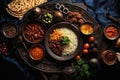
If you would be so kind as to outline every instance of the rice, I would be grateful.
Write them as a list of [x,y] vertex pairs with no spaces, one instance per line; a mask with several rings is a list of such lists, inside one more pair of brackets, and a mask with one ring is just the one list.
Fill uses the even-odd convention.
[[70,41],[71,42],[67,45],[63,46],[64,49],[62,53],[62,56],[64,56],[73,54],[76,49],[78,45],[78,41],[77,36],[73,31],[68,28],[61,28],[57,29],[62,33],[62,36],[66,36],[69,37]]

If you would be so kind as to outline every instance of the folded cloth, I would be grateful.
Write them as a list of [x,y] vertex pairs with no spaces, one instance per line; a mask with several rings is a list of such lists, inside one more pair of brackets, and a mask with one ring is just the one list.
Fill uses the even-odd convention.
[[[105,14],[107,10],[110,10],[110,16],[112,16],[116,18],[120,19],[120,14],[119,16],[120,12],[120,0],[48,0],[48,2],[55,2],[59,1],[64,2],[69,2],[67,1],[71,2],[76,3],[76,2],[83,3],[86,5],[87,9],[87,10],[97,21],[101,26],[103,29],[107,24],[112,23],[112,21],[105,17]],[[19,19],[12,17],[5,11],[5,8],[8,3],[12,1],[10,0],[0,0],[0,31],[2,27],[6,22],[10,22],[14,23],[19,24],[20,20],[19,22]],[[24,72],[25,76],[29,77],[30,75],[28,70],[26,70],[28,69],[19,64],[18,60],[16,58],[8,56],[3,56],[2,58],[15,64],[16,64],[17,67],[23,72]]]

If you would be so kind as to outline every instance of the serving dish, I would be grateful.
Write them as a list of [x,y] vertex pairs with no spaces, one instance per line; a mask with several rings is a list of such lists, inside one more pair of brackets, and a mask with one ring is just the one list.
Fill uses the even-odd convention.
[[[54,21],[54,18],[52,22],[51,20],[51,23],[43,23],[47,26],[46,27],[47,32],[45,36],[45,40],[41,41],[43,42],[38,42],[45,47],[45,53],[46,51],[45,55],[46,54],[44,58],[40,61],[36,63],[29,60],[29,56],[28,53],[27,53],[24,45],[20,45],[17,50],[18,50],[19,57],[20,57],[23,62],[24,62],[29,66],[39,71],[41,71],[51,73],[58,73],[62,71],[66,66],[68,66],[75,61],[75,58],[74,58],[76,54],[81,54],[81,50],[83,46],[83,45],[86,41],[86,37],[81,34],[79,28],[80,26],[81,25],[76,22],[75,23],[68,20],[67,19],[67,15],[63,13],[64,19],[63,19],[60,21]],[[54,53],[52,53],[48,46],[49,35],[54,28],[55,30],[55,25],[60,24],[58,23],[62,23],[64,26],[64,23],[68,25],[72,25],[73,27],[69,26],[71,27],[69,29],[73,30],[73,32],[77,35],[78,39],[78,46],[75,52],[76,53],[68,57],[64,57],[62,58],[59,56],[54,55]],[[100,43],[102,38],[101,31],[102,33],[100,25],[97,22],[87,11],[80,7],[67,3],[61,3],[59,4],[64,5],[64,7],[69,9],[69,11],[78,12],[81,14],[81,18],[86,22],[90,22],[94,25],[93,28],[94,26],[94,31],[91,35],[95,37],[95,41],[96,39]],[[42,15],[46,14],[48,12],[51,14],[58,9],[55,8],[55,5],[58,3],[46,3],[38,6],[41,10],[42,12],[40,17],[36,18],[37,22],[38,21],[42,19]],[[29,10],[23,17],[22,21],[24,22],[27,21],[34,21],[35,19],[33,20],[29,18],[29,13],[30,15],[32,10]],[[28,49],[29,48],[31,48],[29,47],[33,44],[25,43]],[[98,47],[100,49],[101,44],[98,44],[97,48]],[[60,26],[56,27],[59,28],[59,27]],[[77,27],[74,27],[75,26]]]
[[[64,61],[69,60],[75,57],[75,54],[76,56],[79,52],[80,53],[83,43],[82,36],[81,36],[79,31],[76,27],[76,26],[67,22],[62,22],[58,23],[50,27],[46,34],[45,39],[45,46],[47,51],[49,55],[55,59],[60,61]],[[58,55],[53,51],[57,49],[55,47],[52,52],[51,48],[49,47],[50,45],[51,40],[50,42],[50,36],[54,30],[57,30],[55,29],[60,30],[60,29],[64,31],[62,32],[67,35],[64,36],[69,36],[70,40],[71,40],[70,43],[70,44],[64,46],[63,44],[63,50],[64,52],[59,53],[62,55]],[[71,53],[67,55],[66,53],[65,55],[63,54],[68,52],[73,48],[75,47],[73,46],[76,46],[75,51],[74,49]],[[72,39],[75,37],[72,35],[74,33],[76,36],[77,40],[75,39],[76,40]],[[68,50],[64,51],[66,47],[66,49]],[[66,32],[69,31],[68,33]],[[71,36],[73,37],[70,37]]]

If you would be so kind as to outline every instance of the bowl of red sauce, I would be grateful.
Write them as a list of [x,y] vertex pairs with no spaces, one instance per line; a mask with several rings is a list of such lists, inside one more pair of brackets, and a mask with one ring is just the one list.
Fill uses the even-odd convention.
[[45,50],[43,46],[40,44],[35,44],[31,46],[29,50],[29,57],[34,61],[39,61],[43,59],[45,54]]
[[115,40],[119,37],[120,33],[120,29],[117,25],[113,24],[111,24],[107,25],[104,29],[104,34],[107,39],[111,40]]

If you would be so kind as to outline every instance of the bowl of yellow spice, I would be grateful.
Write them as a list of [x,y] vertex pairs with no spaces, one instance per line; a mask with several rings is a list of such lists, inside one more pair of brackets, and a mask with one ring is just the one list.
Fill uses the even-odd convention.
[[94,31],[93,24],[89,22],[85,22],[80,26],[80,30],[82,34],[87,35],[91,35]]

